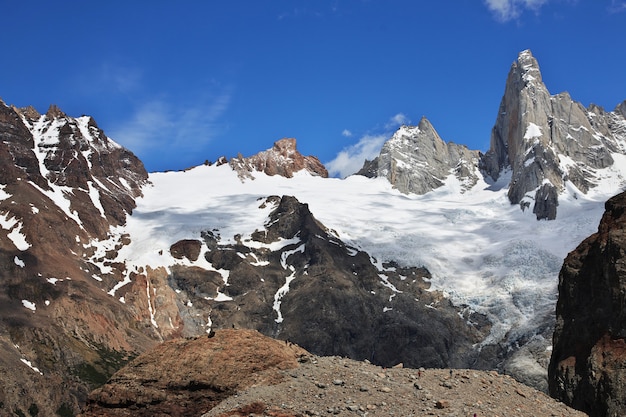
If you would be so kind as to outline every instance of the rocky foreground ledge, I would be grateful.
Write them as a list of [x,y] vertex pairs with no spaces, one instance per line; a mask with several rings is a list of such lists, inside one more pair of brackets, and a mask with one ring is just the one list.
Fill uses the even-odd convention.
[[265,416],[284,417],[337,415],[344,416],[474,416],[585,416],[540,392],[517,382],[508,376],[497,373],[462,369],[449,370],[437,369],[420,370],[397,367],[386,369],[367,363],[336,357],[318,357],[291,343],[272,339],[251,330],[219,330],[211,337],[171,340],[140,356],[114,375],[104,386],[91,393],[85,416],[155,416],[174,415],[197,416]]

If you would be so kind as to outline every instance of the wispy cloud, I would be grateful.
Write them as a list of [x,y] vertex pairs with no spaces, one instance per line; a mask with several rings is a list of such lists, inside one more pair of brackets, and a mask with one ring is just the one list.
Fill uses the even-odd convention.
[[132,115],[126,120],[109,130],[111,138],[140,155],[156,152],[164,156],[170,152],[180,153],[181,148],[191,154],[199,150],[210,142],[223,128],[220,124],[220,118],[228,108],[231,98],[230,90],[226,90],[217,95],[211,96],[196,97],[182,106],[178,103],[174,104],[163,98],[148,100],[137,106]]
[[538,12],[541,7],[550,0],[484,0],[484,2],[490,11],[493,13],[497,20],[504,22],[518,18],[524,10],[530,10]]
[[351,131],[347,129],[344,129],[342,132],[342,136],[347,137],[351,137],[353,135]]
[[108,62],[104,62],[79,73],[73,76],[74,88],[78,88],[83,93],[89,95],[128,95],[133,94],[142,89],[143,85],[143,71],[139,68],[128,65],[115,64]]
[[[409,118],[402,113],[398,113],[390,118],[385,124],[383,129],[379,128],[375,130],[384,130],[378,133],[369,133],[362,136],[357,143],[347,147],[338,153],[334,159],[325,164],[330,176],[346,177],[355,173],[361,169],[366,159],[371,161],[378,156],[384,142],[392,136],[392,132],[402,125],[410,123]],[[346,137],[352,136],[352,132],[346,129],[341,133]]]
[[626,1],[618,0],[612,0],[608,10],[609,10],[610,13],[617,13],[626,12]]

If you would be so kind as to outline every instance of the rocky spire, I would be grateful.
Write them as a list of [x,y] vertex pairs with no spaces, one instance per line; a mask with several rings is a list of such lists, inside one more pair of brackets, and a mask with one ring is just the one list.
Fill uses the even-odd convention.
[[586,109],[579,103],[572,100],[567,91],[552,97],[543,82],[538,63],[529,50],[520,52],[517,60],[511,66],[495,125],[492,130],[490,148],[482,160],[482,168],[488,176],[496,180],[504,170],[512,170],[512,176],[508,194],[511,203],[520,205],[522,209],[532,208],[538,219],[555,219],[559,195],[565,188],[565,183],[569,181],[584,194],[594,185],[594,171],[614,164],[609,150],[616,147],[609,125],[609,119],[601,108],[594,111]]
[[366,165],[359,173],[368,176],[386,177],[397,189],[404,193],[410,193],[423,194],[443,185],[446,178],[452,173],[468,187],[476,183],[476,177],[474,167],[479,157],[479,151],[471,151],[465,146],[444,142],[429,121],[424,116],[417,126],[402,126],[396,132],[383,146],[379,155],[375,161],[366,161]]

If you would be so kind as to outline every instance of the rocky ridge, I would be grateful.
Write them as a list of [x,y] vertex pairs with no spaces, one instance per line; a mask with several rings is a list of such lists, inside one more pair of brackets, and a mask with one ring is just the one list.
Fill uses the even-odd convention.
[[336,356],[320,357],[311,354],[290,342],[276,341],[247,330],[217,330],[214,336],[170,341],[140,356],[113,376],[107,384],[92,393],[83,417],[98,416],[104,417],[170,415],[237,416],[258,416],[291,417],[332,415],[349,416],[429,415],[438,416],[504,415],[511,416],[580,416],[584,415],[509,377],[498,373],[463,369],[408,369],[399,364],[392,368],[385,368]]
[[559,277],[559,298],[556,309],[557,323],[554,335],[554,347],[549,368],[550,393],[565,403],[594,417],[623,415],[626,405],[626,371],[623,366],[626,361],[626,295],[626,193],[621,193],[606,202],[606,210],[597,232],[579,245],[566,259]]
[[132,314],[103,292],[98,280],[100,271],[84,260],[91,254],[90,241],[107,238],[110,228],[123,224],[135,206],[135,201],[148,177],[142,163],[131,153],[106,137],[91,117],[72,118],[53,106],[43,116],[31,108],[19,109],[0,103],[0,304],[0,413],[40,410],[42,416],[57,412],[76,412],[92,388],[102,383],[127,360],[155,342],[136,325]]

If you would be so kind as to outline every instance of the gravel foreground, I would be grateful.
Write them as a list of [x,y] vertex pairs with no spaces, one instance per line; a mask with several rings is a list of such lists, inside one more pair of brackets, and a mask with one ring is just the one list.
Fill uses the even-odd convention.
[[494,371],[481,371],[462,369],[407,369],[400,366],[386,369],[367,363],[336,357],[302,356],[299,367],[282,371],[283,381],[275,385],[254,386],[239,392],[223,401],[202,417],[259,416],[288,417],[311,416],[420,416],[475,417],[582,416],[587,414],[572,409],[541,392],[517,382],[507,375],[501,375]]

